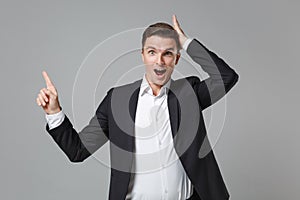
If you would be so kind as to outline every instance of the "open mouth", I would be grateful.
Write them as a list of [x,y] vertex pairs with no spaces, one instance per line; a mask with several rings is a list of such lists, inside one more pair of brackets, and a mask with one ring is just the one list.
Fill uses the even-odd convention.
[[166,71],[166,69],[158,70],[159,69],[154,69],[154,71],[156,74],[156,75],[160,76],[164,74]]

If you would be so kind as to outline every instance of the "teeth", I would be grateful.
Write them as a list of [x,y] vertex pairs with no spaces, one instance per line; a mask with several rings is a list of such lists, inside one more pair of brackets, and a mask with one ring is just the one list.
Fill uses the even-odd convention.
[[160,74],[162,74],[166,72],[166,69],[158,70],[159,69],[154,69],[155,73]]

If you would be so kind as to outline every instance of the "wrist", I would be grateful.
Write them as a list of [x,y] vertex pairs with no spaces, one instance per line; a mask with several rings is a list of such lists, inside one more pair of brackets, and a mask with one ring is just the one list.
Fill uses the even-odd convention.
[[182,47],[185,51],[186,51],[189,45],[192,41],[194,39],[190,38],[187,38],[185,41],[185,42]]
[[48,110],[50,111],[46,113],[49,115],[51,115],[59,113],[62,109],[60,108],[62,107],[58,107],[58,108],[52,110]]
[[185,43],[188,39],[186,36],[182,36],[180,39],[181,47],[182,49]]

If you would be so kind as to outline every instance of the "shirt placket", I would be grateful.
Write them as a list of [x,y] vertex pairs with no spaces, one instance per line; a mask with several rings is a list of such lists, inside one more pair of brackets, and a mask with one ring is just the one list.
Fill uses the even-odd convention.
[[168,188],[166,168],[164,155],[162,154],[163,142],[159,136],[160,136],[162,128],[162,118],[159,118],[159,116],[164,116],[163,113],[159,113],[162,112],[163,112],[163,100],[164,96],[158,96],[154,98],[154,105],[156,109],[155,112],[154,119],[156,135],[156,139],[158,143],[159,149],[159,154],[160,167],[161,181],[163,189],[162,192],[162,199],[166,200],[167,198],[168,200]]

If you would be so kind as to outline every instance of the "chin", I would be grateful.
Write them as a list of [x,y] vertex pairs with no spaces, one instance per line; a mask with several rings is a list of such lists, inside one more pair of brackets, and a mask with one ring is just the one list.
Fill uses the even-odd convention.
[[167,82],[167,80],[162,80],[164,81],[158,81],[157,80],[156,85],[162,86],[166,84]]
[[162,84],[162,85],[167,82],[167,79],[165,78],[161,79],[156,79],[156,83]]

